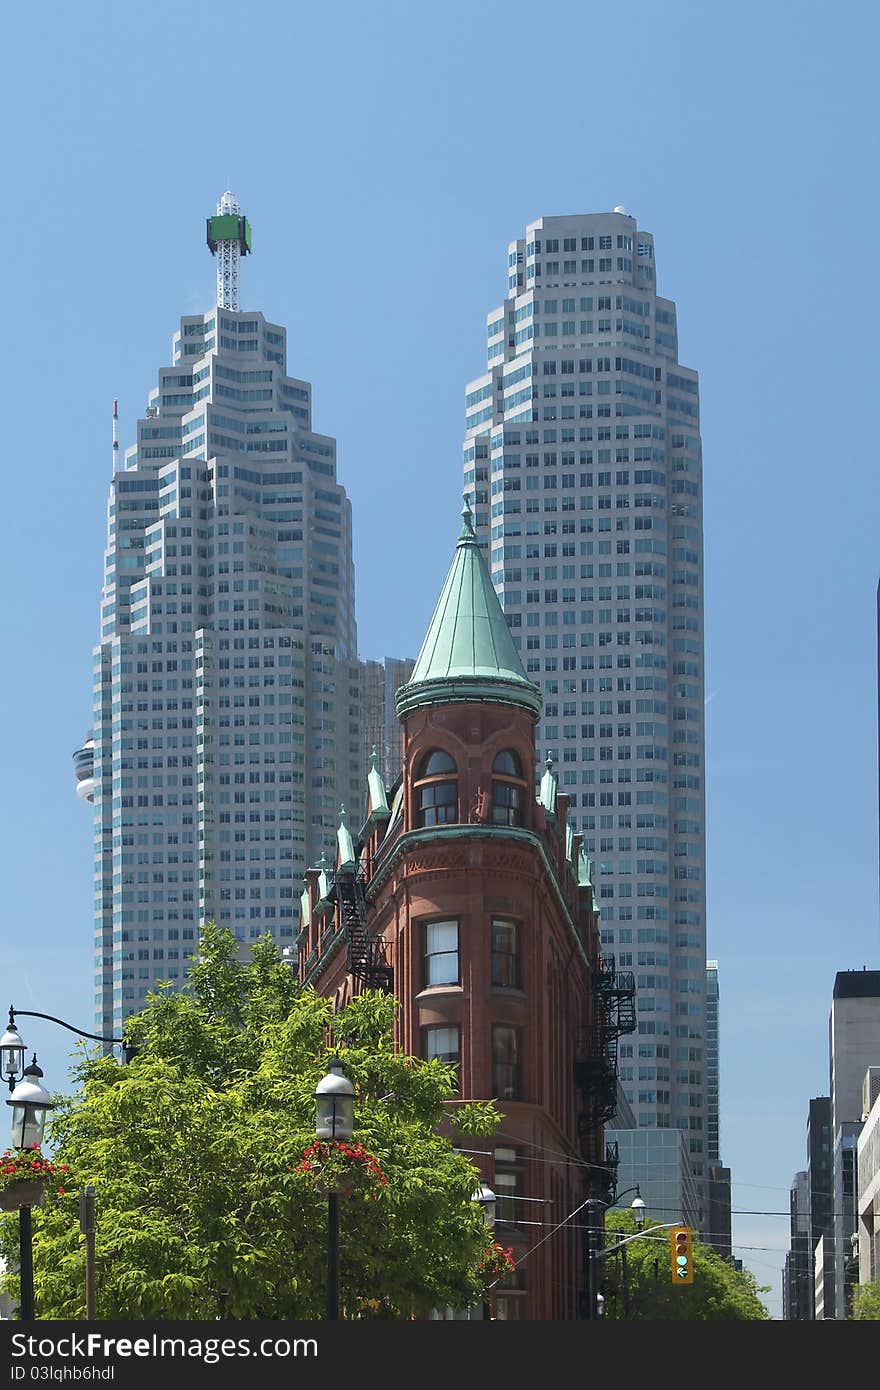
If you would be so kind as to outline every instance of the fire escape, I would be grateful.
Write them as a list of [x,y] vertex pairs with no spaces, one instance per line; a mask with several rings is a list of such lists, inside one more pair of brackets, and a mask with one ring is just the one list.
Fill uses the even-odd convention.
[[340,872],[336,876],[335,887],[341,920],[347,945],[347,963],[350,973],[363,989],[373,989],[388,993],[393,992],[393,971],[387,960],[384,941],[370,933],[366,925],[368,909],[361,873],[346,874]]
[[[629,971],[617,972],[614,956],[600,957],[592,972],[593,1003],[592,1026],[578,1037],[575,1055],[575,1082],[580,1094],[578,1129],[582,1153],[587,1161],[601,1165],[607,1158],[594,1152],[599,1128],[614,1116],[617,1104],[618,1066],[618,1038],[636,1029],[635,990],[634,974]],[[613,1162],[609,1167],[609,1188],[613,1186]]]

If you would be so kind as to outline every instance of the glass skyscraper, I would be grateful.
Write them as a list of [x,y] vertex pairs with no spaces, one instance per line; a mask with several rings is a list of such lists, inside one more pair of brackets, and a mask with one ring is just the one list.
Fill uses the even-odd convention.
[[537,735],[542,753],[551,755],[597,874],[605,950],[637,976],[638,1036],[621,1044],[621,1080],[640,1127],[674,1127],[684,1132],[693,1171],[702,1184],[707,1164],[703,595],[701,451],[697,373],[679,363],[675,304],[658,295],[653,237],[620,207],[612,212],[538,219],[507,250],[507,299],[487,316],[487,369],[466,387],[465,489],[474,499],[478,535],[527,673],[544,691],[544,708]]
[[116,438],[110,487],[99,644],[94,651],[93,733],[76,756],[79,794],[93,804],[95,820],[95,1011],[99,1032],[113,1034],[159,979],[178,981],[205,919],[229,926],[243,944],[268,931],[283,945],[296,940],[303,871],[334,845],[340,803],[361,805],[364,774],[355,622],[350,503],[336,477],[336,441],[313,428],[311,386],[287,374],[285,330],[255,311],[238,311],[238,256],[250,250],[250,229],[229,193],[208,225],[209,246],[220,253],[217,307],[182,319],[123,464],[118,467]]

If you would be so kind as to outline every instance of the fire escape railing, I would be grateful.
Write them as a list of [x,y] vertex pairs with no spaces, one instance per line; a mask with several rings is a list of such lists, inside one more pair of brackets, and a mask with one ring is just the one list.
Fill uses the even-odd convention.
[[599,959],[592,972],[593,1007],[591,1027],[577,1038],[575,1054],[575,1080],[580,1096],[578,1119],[578,1133],[583,1142],[593,1139],[598,1128],[613,1117],[617,1106],[618,1062],[618,1038],[636,1029],[635,988],[634,974],[629,971],[617,971],[614,956],[606,956]]
[[335,876],[335,890],[347,946],[347,966],[353,977],[365,989],[374,989],[389,993],[393,992],[393,971],[387,960],[385,943],[369,931],[367,924],[368,907],[362,873],[340,873]]

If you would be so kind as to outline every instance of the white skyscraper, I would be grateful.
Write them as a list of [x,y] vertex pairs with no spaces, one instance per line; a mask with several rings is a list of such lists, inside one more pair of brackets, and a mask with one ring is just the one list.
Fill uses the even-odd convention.
[[340,803],[361,805],[363,775],[350,504],[336,477],[336,441],[313,430],[310,384],[287,375],[285,330],[238,306],[240,257],[250,251],[250,227],[228,191],[208,225],[208,244],[218,257],[217,308],[181,319],[169,366],[160,368],[134,443],[119,467],[115,422],[99,644],[94,653],[94,723],[91,738],[76,755],[79,792],[95,813],[96,1015],[100,1033],[116,1032],[158,979],[180,981],[203,921],[216,920],[246,943],[269,930],[282,945],[295,943],[303,871],[334,845]]
[[509,246],[507,300],[487,316],[488,369],[467,385],[464,483],[476,503],[476,528],[526,669],[545,694],[538,743],[556,762],[561,791],[571,797],[572,817],[594,861],[601,900],[604,948],[637,977],[638,1036],[621,1044],[621,1082],[641,1127],[675,1127],[685,1132],[690,1160],[699,1182],[707,1175],[703,605],[701,453],[697,373],[678,363],[675,305],[657,295],[653,239],[620,207],[609,213],[541,218]]

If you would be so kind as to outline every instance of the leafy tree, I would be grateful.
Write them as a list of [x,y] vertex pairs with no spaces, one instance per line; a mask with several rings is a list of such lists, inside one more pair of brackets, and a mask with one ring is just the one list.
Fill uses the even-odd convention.
[[[613,1319],[650,1320],[756,1320],[769,1318],[769,1313],[757,1295],[767,1290],[758,1286],[751,1272],[736,1270],[708,1246],[693,1239],[694,1284],[675,1287],[671,1281],[668,1231],[659,1230],[627,1244],[623,1251],[611,1253],[601,1259],[599,1282],[605,1297],[605,1316]],[[606,1246],[637,1231],[635,1220],[630,1212],[622,1210],[606,1213]],[[626,1272],[625,1287],[623,1281],[624,1260]]]
[[[472,1162],[453,1147],[445,1102],[455,1097],[454,1069],[395,1052],[392,1035],[396,1002],[386,994],[364,994],[334,1016],[330,1000],[300,988],[268,937],[255,945],[250,962],[241,963],[232,934],[207,926],[186,985],[180,992],[161,986],[126,1028],[137,1054],[127,1066],[107,1057],[86,1057],[75,1070],[80,1092],[62,1102],[52,1119],[53,1160],[70,1165],[69,1196],[56,1197],[34,1213],[35,1298],[40,1318],[72,1319],[84,1316],[84,1250],[78,1226],[76,1188],[94,1183],[97,1209],[96,1261],[97,1317],[105,1319],[321,1318],[325,1311],[327,1199],[304,1152],[314,1141],[314,1092],[332,1054],[338,1055],[357,1095],[354,1140],[377,1159],[375,1168],[352,1161],[351,1195],[340,1198],[340,1291],[346,1316],[408,1318],[442,1305],[462,1306],[483,1299],[487,1280],[479,1271],[493,1245],[473,1195],[478,1179]],[[453,1113],[459,1133],[491,1134],[500,1118],[493,1103],[455,1106]],[[0,1244],[10,1267],[16,1264],[17,1218],[3,1217]],[[6,1287],[17,1293],[17,1277],[6,1275]]]
[[854,1286],[853,1292],[854,1298],[854,1307],[853,1316],[854,1320],[880,1320],[880,1281],[875,1281],[870,1283]]

